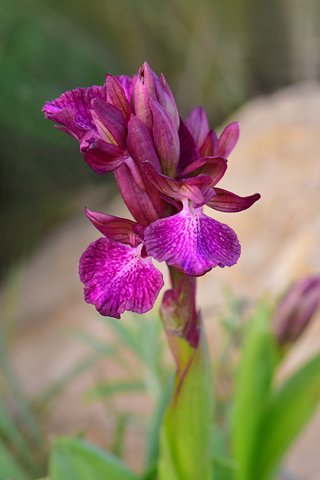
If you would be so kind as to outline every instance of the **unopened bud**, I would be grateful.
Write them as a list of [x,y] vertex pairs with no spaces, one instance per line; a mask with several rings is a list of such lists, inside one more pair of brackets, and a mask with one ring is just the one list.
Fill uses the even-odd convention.
[[273,328],[275,336],[280,345],[289,345],[294,343],[301,335],[310,322],[320,303],[320,275],[313,277],[308,277],[296,283],[280,301],[275,311],[273,318]]

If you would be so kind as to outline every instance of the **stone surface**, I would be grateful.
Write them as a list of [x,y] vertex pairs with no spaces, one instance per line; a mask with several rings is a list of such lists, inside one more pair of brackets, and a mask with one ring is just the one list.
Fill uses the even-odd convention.
[[[214,270],[198,280],[198,303],[203,311],[209,334],[214,337],[213,314],[223,301],[222,290],[228,285],[237,293],[253,300],[265,293],[276,296],[293,280],[309,273],[320,272],[320,84],[305,84],[291,87],[264,98],[254,99],[230,119],[240,121],[240,142],[230,156],[227,174],[219,186],[245,196],[259,191],[263,198],[249,210],[238,214],[224,214],[212,211],[206,211],[216,219],[230,225],[238,234],[242,248],[241,257],[236,267]],[[94,308],[83,301],[82,288],[77,273],[79,257],[88,244],[100,236],[83,214],[61,227],[45,241],[23,269],[16,314],[19,329],[13,351],[15,363],[25,388],[31,396],[36,395],[85,355],[88,349],[65,334],[72,328],[83,330],[102,337],[108,335],[95,315]],[[83,393],[96,379],[88,372],[76,381],[55,401],[47,419],[46,430],[48,434],[73,433],[79,429],[88,430],[88,436],[104,446],[110,445],[113,428],[113,414],[106,415],[103,405],[95,404],[89,407],[83,401]],[[317,451],[320,438],[320,415],[318,415],[289,454],[287,463],[292,470],[306,480],[317,480],[320,461]],[[319,314],[311,328],[288,359],[288,369],[320,347],[320,319]],[[141,466],[140,450],[143,442],[139,429],[132,428],[128,437],[126,458],[136,469]],[[119,197],[107,205],[103,205],[93,197],[87,208],[126,217],[128,212]],[[150,402],[146,399],[126,397],[131,407],[142,413],[150,410]],[[110,376],[121,375],[119,368],[110,361],[104,367]],[[66,409],[65,405],[72,405],[72,409]]]

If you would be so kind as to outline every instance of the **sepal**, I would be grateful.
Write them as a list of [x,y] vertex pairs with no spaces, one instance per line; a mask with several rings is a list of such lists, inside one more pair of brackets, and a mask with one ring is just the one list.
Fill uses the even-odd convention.
[[123,115],[127,122],[129,121],[131,114],[131,108],[129,102],[127,98],[124,90],[120,83],[116,78],[109,74],[107,74],[105,84],[107,91],[107,101],[116,107]]
[[206,114],[204,110],[200,105],[191,111],[191,112],[187,118],[185,123],[191,133],[192,134],[199,149],[203,144],[209,132],[209,126]]
[[244,197],[239,196],[233,193],[223,189],[216,187],[214,189],[216,195],[207,202],[207,206],[216,210],[223,212],[239,212],[249,208],[258,200],[262,197],[257,193],[250,196]]
[[171,115],[157,102],[151,99],[150,104],[153,116],[153,140],[160,162],[162,169],[162,173],[172,178],[175,178],[180,152],[180,146],[178,133]]
[[238,140],[239,136],[239,126],[238,122],[234,122],[227,126],[224,130],[219,138],[218,144],[219,146],[218,151],[218,155],[223,156],[221,157],[227,158],[235,146]]

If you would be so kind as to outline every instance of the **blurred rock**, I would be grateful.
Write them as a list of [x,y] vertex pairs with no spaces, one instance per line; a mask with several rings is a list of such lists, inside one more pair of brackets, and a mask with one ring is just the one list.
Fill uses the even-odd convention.
[[[222,288],[228,285],[238,294],[253,300],[267,292],[275,297],[292,281],[306,274],[320,272],[320,84],[301,84],[282,90],[268,97],[253,99],[231,118],[240,122],[240,141],[230,157],[228,171],[220,186],[241,195],[259,192],[262,197],[250,210],[236,214],[224,214],[214,211],[206,212],[216,219],[230,225],[238,233],[243,253],[236,267],[213,270],[198,281],[198,302],[208,323],[209,337],[215,326],[211,320],[214,309],[223,303]],[[83,347],[65,339],[64,332],[70,326],[100,334],[101,325],[95,318],[94,307],[85,304],[77,271],[79,258],[86,246],[100,236],[82,212],[78,217],[65,224],[45,241],[24,269],[18,306],[17,321],[21,328],[14,350],[15,362],[25,387],[30,395],[35,395],[59,375],[67,365],[72,366],[83,354]],[[93,431],[95,415],[102,415],[98,411],[89,413],[79,394],[90,385],[80,383],[57,400],[55,409],[48,421],[48,433],[70,432],[78,425],[89,430],[89,438],[100,438],[101,432],[95,436]],[[309,445],[320,438],[320,417],[318,417],[290,455],[288,464],[307,480],[316,480],[320,466],[320,458]],[[320,347],[320,324],[316,322],[312,327],[312,337],[306,336],[292,361],[299,360]],[[101,210],[110,214],[127,217],[128,213],[120,198],[105,206],[84,198],[83,203],[93,210]],[[68,426],[68,412],[63,406],[65,401],[72,405],[72,427]],[[135,455],[131,462],[137,468],[140,464]],[[49,337],[49,346],[45,347],[45,337]],[[110,434],[107,429],[103,435]]]

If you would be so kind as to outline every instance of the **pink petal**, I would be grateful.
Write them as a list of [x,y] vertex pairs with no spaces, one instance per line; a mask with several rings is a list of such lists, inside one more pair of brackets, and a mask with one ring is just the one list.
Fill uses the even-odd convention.
[[107,98],[108,102],[112,104],[122,113],[124,117],[127,121],[130,119],[131,111],[130,105],[125,93],[124,89],[120,83],[116,78],[109,74],[107,74],[106,79],[105,85],[107,90]]
[[[140,189],[135,181],[131,171],[127,165],[124,162],[119,168],[114,171],[114,174],[122,197],[132,215],[139,224],[146,226],[157,219],[161,216],[157,211],[151,200],[149,193]],[[157,193],[156,188],[152,189]]]
[[126,310],[138,313],[145,313],[151,309],[164,283],[161,273],[153,266],[150,258],[141,258],[141,245],[135,248],[105,238],[101,238],[91,244],[83,254],[80,260],[79,272],[81,280],[84,284],[84,293],[86,302],[94,304],[101,315],[118,318]]
[[215,187],[214,190],[216,194],[214,197],[207,202],[208,206],[216,210],[224,212],[239,212],[249,208],[258,200],[260,199],[260,194],[257,193],[250,196],[244,197],[239,196],[231,192]]
[[212,178],[207,175],[201,174],[195,177],[188,178],[180,181],[175,180],[160,173],[148,162],[144,162],[144,171],[148,179],[156,188],[162,194],[175,199],[182,200],[182,198],[187,198],[193,202],[197,206],[201,206],[208,202],[215,193],[211,187],[212,182]]
[[126,75],[119,75],[115,77],[116,79],[120,84],[124,90],[128,102],[130,102],[133,90],[135,85],[138,78],[138,75],[134,75],[132,78]]
[[151,131],[153,119],[152,118],[152,114],[149,103],[151,98],[149,93],[144,84],[141,78],[138,78],[132,93],[131,102],[133,112]]
[[97,98],[104,100],[106,100],[106,87],[94,86],[87,88],[78,88],[74,90],[66,92],[52,102],[46,102],[42,110],[45,114],[46,117],[60,125],[64,126],[63,130],[70,135],[80,141],[88,130],[96,131],[90,111],[92,99]]
[[184,170],[181,174],[181,177],[188,175],[192,175],[194,177],[200,175],[206,175],[212,178],[211,187],[217,184],[225,174],[227,168],[227,164],[225,159],[221,157],[217,156],[218,157],[206,157],[200,158],[188,166]]
[[206,114],[204,110],[200,105],[191,111],[191,112],[187,118],[185,123],[189,130],[193,136],[199,149],[204,142],[208,134],[209,130],[209,126]]
[[154,143],[160,162],[162,168],[162,172],[170,177],[175,178],[177,166],[179,160],[180,150],[179,136],[171,114],[164,109],[159,103],[151,99],[150,104],[153,116],[153,137]]
[[129,245],[130,244],[130,240],[134,234],[133,231],[133,227],[137,225],[136,222],[130,220],[117,217],[97,212],[90,211],[89,209],[85,209],[85,212],[88,218],[95,227],[106,237],[112,240]]
[[228,156],[235,146],[238,140],[239,136],[239,125],[236,121],[226,127],[222,133],[219,139],[219,144],[218,155],[223,156],[221,157],[227,158]]
[[89,147],[85,155],[85,160],[92,169],[98,174],[102,174],[113,171],[120,167],[123,163],[129,156],[128,152],[123,151],[118,145],[110,144],[96,138],[95,140]]
[[240,255],[240,246],[236,234],[230,227],[204,215],[199,207],[191,212],[186,202],[184,202],[184,208],[176,215],[158,220],[146,228],[145,233],[145,240],[147,253],[159,261],[165,261],[170,265],[174,265],[186,274],[196,276],[201,276],[214,267],[218,266],[222,267],[226,266],[230,266],[236,263]]
[[161,168],[160,164],[155,148],[151,132],[141,120],[136,116],[132,115],[130,120],[128,124],[128,135],[127,142],[128,148],[130,152],[136,163],[142,166],[143,162],[149,162],[153,165],[156,170],[160,172]]
[[126,149],[127,129],[127,122],[123,115],[115,106],[100,99],[94,99],[92,103],[93,113],[93,119],[97,128],[98,132],[103,140],[107,136],[106,141],[118,145],[124,150]]
[[200,149],[200,153],[202,157],[215,156],[217,156],[219,151],[218,140],[216,133],[214,130],[210,130],[207,136]]
[[178,167],[178,177],[184,169],[198,159],[200,156],[199,150],[192,135],[187,127],[180,118],[179,134],[180,144],[180,157]]

